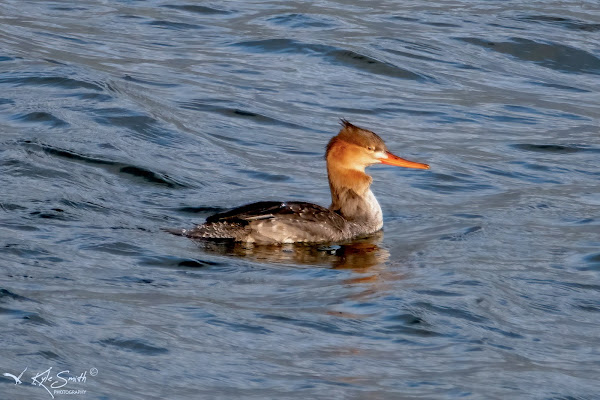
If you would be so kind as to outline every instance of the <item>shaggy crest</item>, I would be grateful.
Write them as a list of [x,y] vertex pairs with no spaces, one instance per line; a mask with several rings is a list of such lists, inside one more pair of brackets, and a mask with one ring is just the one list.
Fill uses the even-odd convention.
[[342,141],[364,147],[374,144],[375,146],[374,151],[387,151],[386,145],[380,137],[372,131],[358,127],[354,125],[345,119],[341,119],[339,123],[343,126],[338,135],[331,139],[326,148],[327,153],[333,145],[338,141]]

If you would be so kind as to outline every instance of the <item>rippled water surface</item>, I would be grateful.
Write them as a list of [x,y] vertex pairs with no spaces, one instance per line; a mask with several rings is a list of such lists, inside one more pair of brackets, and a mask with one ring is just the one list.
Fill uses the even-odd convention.
[[[596,1],[466,1],[399,2],[335,1],[297,2],[257,1],[199,2],[170,0],[79,2],[4,0],[0,2],[0,305],[2,356],[0,374],[0,397],[14,399],[145,399],[307,399],[597,399],[600,392],[600,8]],[[257,200],[302,200],[328,205],[329,197],[323,154],[328,139],[339,130],[339,117],[379,133],[396,154],[432,165],[430,172],[378,166],[369,169],[385,220],[385,233],[346,245],[265,247],[198,243],[163,232],[162,228],[190,227],[214,212]]]

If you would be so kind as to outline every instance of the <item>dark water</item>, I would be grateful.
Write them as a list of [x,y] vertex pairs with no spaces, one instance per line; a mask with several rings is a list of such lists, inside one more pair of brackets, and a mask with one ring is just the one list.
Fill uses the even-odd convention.
[[[596,1],[503,2],[236,1],[203,3],[170,1],[54,2],[0,1],[0,246],[1,372],[21,377],[0,376],[0,397],[8,399],[233,399],[346,399],[600,399],[600,9]],[[246,248],[242,246],[205,246],[162,232],[161,227],[190,227],[215,211],[257,200],[301,200],[329,204],[322,150],[342,117],[379,133],[394,153],[432,165],[430,172],[373,167],[374,189],[385,214],[385,233],[363,242],[331,247]],[[86,390],[80,394],[53,392],[57,390]]]

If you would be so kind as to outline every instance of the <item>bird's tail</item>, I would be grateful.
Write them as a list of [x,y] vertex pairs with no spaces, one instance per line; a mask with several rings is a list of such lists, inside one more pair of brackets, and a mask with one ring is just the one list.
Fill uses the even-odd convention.
[[187,236],[186,234],[187,230],[185,229],[167,228],[162,228],[160,229],[164,231],[170,233],[174,235],[181,236]]

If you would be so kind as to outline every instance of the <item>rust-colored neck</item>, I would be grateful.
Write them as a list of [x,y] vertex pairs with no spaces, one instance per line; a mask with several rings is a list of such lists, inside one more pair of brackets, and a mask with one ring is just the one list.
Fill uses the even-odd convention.
[[372,178],[365,173],[363,169],[352,164],[351,160],[347,159],[347,150],[344,143],[341,143],[337,146],[330,147],[327,156],[327,166],[328,176],[332,199],[331,210],[337,212],[345,218],[350,221],[370,219],[372,213],[368,198],[369,188],[372,182]]

